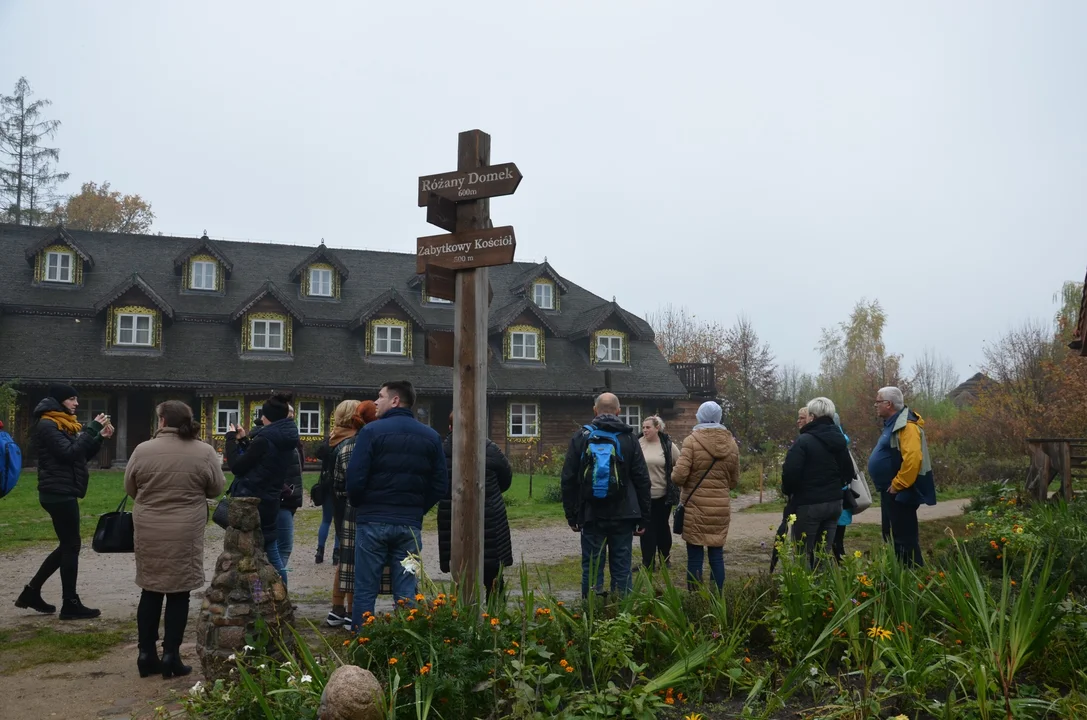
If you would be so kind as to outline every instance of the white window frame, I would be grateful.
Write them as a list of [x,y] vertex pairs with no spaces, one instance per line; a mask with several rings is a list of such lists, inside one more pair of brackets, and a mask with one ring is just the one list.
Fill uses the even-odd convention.
[[[74,258],[73,253],[61,251],[51,251],[46,254],[45,280],[48,282],[65,283],[69,284],[73,283],[73,274]],[[66,266],[61,262],[62,258],[67,260]],[[56,265],[52,262],[56,258]]]
[[[538,360],[540,356],[539,351],[539,333],[530,331],[515,331],[510,334],[510,359],[517,360]],[[532,338],[532,355],[526,354],[527,348],[525,340],[530,337]],[[520,337],[521,343],[521,355],[516,354],[517,341]]]
[[[607,349],[607,353],[606,357],[600,360],[601,363],[622,363],[624,354],[624,338],[620,336],[610,335],[601,335],[597,337],[597,347],[603,346]],[[618,352],[618,358],[614,356],[616,349]]]
[[[236,426],[240,425],[240,418],[242,406],[242,401],[235,399],[224,399],[216,401],[216,423],[215,434],[220,435],[225,435],[229,430],[229,424],[232,423]],[[235,405],[234,409],[226,408],[222,407],[224,403],[229,403]]]
[[632,427],[637,431],[640,431],[642,420],[642,414],[640,405],[635,404],[627,406],[621,406],[620,412],[618,416],[621,420]]
[[[217,290],[217,263],[206,260],[195,260],[191,262],[190,273],[190,285],[189,289],[198,290]],[[201,284],[197,284],[197,278],[200,278]],[[210,285],[206,284],[210,281]]]
[[[379,324],[374,326],[373,331],[373,353],[376,355],[386,355],[403,356],[405,353],[405,328],[400,325],[391,325]],[[394,342],[399,343],[399,350],[394,351],[392,348]],[[398,338],[393,338],[394,332],[398,334]],[[385,338],[381,337],[383,331],[385,331]],[[384,349],[381,349],[381,343],[384,343]]]
[[[154,316],[146,313],[118,313],[115,318],[116,328],[114,343],[116,345],[134,347],[153,347],[154,331]],[[147,325],[146,329],[147,337],[145,342],[139,342],[140,326],[140,320],[146,320]],[[127,342],[123,340],[121,334],[126,329],[131,332],[131,340]],[[127,328],[123,327],[125,320],[131,320],[131,327]]]
[[[539,414],[539,403],[510,403],[509,410],[508,437],[515,438],[540,437]],[[516,424],[520,427],[520,432],[513,431]]]
[[[333,297],[333,287],[332,269],[312,267],[309,270],[309,295],[316,297]],[[322,292],[318,290],[326,290],[326,292]]]
[[299,429],[300,435],[311,436],[316,436],[323,435],[322,420],[322,410],[320,401],[299,401],[296,413],[296,419]]
[[[261,351],[284,351],[284,322],[281,320],[269,319],[251,319],[250,336],[250,350]],[[279,326],[279,332],[278,337],[279,343],[278,347],[273,347],[268,344],[272,336],[270,329],[273,324]],[[257,346],[256,341],[258,335],[263,338],[263,346]],[[263,325],[263,332],[258,334],[257,329],[258,324]]]
[[[533,296],[535,304],[542,309],[551,310],[555,309],[555,302],[554,298],[555,292],[555,288],[551,283],[545,282],[535,282],[533,290]],[[540,293],[546,287],[547,293]],[[541,295],[546,295],[547,298],[541,298]],[[546,299],[546,303],[540,301]]]

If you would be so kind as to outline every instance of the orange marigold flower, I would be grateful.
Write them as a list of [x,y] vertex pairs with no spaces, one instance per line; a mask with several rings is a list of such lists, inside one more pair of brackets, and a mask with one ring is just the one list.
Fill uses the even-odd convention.
[[389,658],[388,663],[390,666],[394,665],[398,663],[398,659],[395,657],[391,657],[393,658]]
[[568,665],[565,669],[566,673],[571,673],[575,671],[572,665]]
[[993,540],[991,542],[990,540],[990,545],[993,549],[997,549],[998,547],[997,541]]
[[566,668],[568,664],[569,664],[567,660],[563,659],[559,662],[560,667]]
[[751,663],[752,661],[750,657],[745,657],[744,660],[745,663]]
[[513,647],[520,647],[518,642],[514,640],[512,643],[511,643]]
[[351,643],[350,642],[349,640],[345,640],[344,642],[343,640],[343,646],[347,646]]
[[368,637],[360,637],[357,642],[361,645],[370,642],[370,638]]
[[494,627],[498,627],[501,623],[501,621],[497,618],[492,618],[490,621],[491,626]]
[[425,596],[420,593],[415,595],[415,600],[418,602],[424,602],[425,600]]
[[675,703],[675,699],[673,697],[669,696],[664,699],[665,704],[669,705],[673,705]]
[[507,655],[512,656],[516,655],[516,650],[512,649],[508,649],[505,651]]

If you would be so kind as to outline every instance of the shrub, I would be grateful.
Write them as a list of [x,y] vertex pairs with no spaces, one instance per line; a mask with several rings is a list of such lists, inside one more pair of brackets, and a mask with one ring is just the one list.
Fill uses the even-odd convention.
[[562,503],[562,497],[561,484],[557,482],[553,482],[548,484],[545,488],[541,499],[543,502],[552,503]]

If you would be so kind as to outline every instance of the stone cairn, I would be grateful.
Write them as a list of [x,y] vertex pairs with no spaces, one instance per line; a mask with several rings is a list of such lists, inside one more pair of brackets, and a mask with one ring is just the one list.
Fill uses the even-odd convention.
[[[272,644],[280,637],[288,648],[292,645],[288,628],[294,621],[292,606],[280,575],[269,562],[264,551],[258,511],[258,498],[231,498],[223,551],[216,563],[214,576],[204,595],[197,633],[197,651],[206,680],[226,679],[236,663],[229,657],[242,651],[247,642],[247,635],[254,637],[258,618],[263,618]],[[257,650],[274,653],[274,646]]]

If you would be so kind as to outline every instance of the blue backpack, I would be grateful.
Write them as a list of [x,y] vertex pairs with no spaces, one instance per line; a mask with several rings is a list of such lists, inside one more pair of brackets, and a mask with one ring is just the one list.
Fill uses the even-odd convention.
[[619,442],[619,433],[605,431],[590,425],[584,425],[584,429],[587,433],[586,449],[582,464],[583,470],[583,482],[591,488],[593,498],[602,499],[616,495],[622,486],[619,477],[618,467],[622,460]]
[[8,432],[0,430],[0,497],[4,497],[14,489],[18,481],[22,466],[22,454],[19,447]]

